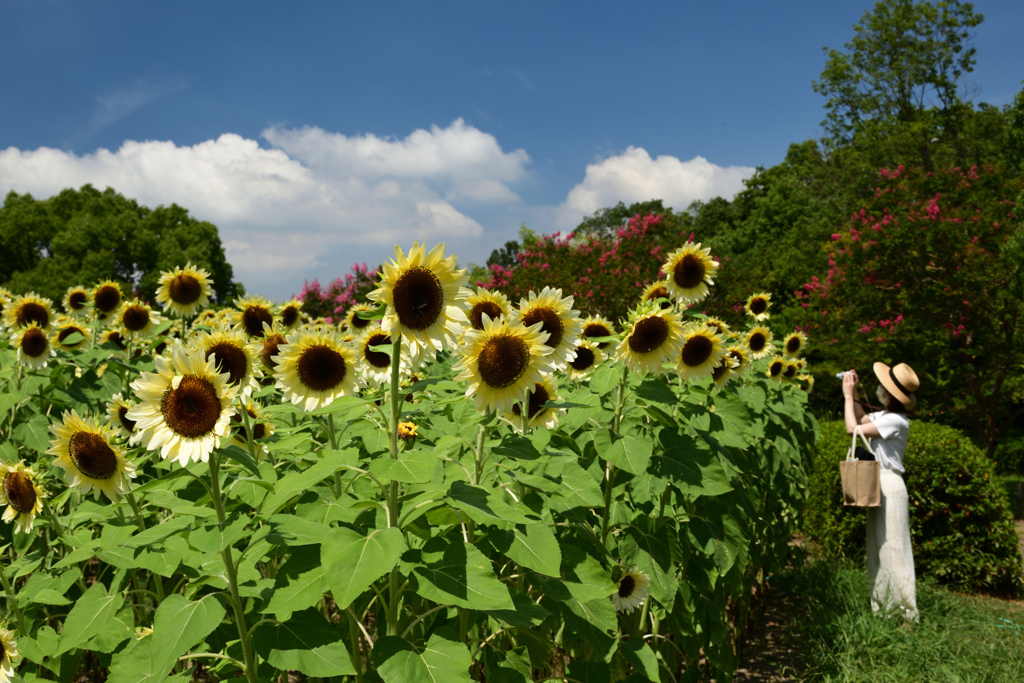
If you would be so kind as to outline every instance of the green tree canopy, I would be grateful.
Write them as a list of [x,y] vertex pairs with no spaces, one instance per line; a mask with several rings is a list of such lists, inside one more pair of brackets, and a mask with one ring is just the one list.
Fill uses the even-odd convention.
[[241,284],[234,282],[232,267],[226,260],[216,225],[190,217],[188,210],[175,204],[149,209],[109,188],[101,192],[88,184],[77,190],[69,188],[46,200],[37,200],[29,194],[8,193],[0,211],[0,284],[15,293],[33,291],[59,302],[69,286],[91,284],[108,279],[117,281],[145,300],[154,300],[161,272],[190,262],[211,272],[215,297],[218,303],[229,302],[244,291]]

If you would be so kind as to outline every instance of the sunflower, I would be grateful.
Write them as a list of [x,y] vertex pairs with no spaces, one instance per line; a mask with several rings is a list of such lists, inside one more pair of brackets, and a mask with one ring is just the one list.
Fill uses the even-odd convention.
[[577,310],[572,310],[573,296],[562,298],[562,290],[546,287],[538,294],[531,290],[527,296],[521,299],[519,305],[519,318],[523,325],[528,328],[537,323],[543,324],[541,330],[550,334],[545,344],[553,350],[550,358],[553,369],[563,369],[573,357],[577,341],[582,329],[582,321]]
[[127,410],[126,418],[136,423],[136,430],[131,439],[132,444],[142,443],[149,450],[160,448],[162,457],[186,465],[191,461],[208,461],[210,454],[229,430],[230,417],[235,413],[233,405],[237,389],[229,384],[230,374],[217,372],[215,357],[207,358],[202,348],[188,349],[178,341],[170,349],[170,358],[159,356],[154,359],[157,373],[145,372],[130,385],[141,402]]
[[409,345],[440,350],[454,348],[456,339],[469,323],[464,310],[470,291],[463,286],[468,280],[465,269],[457,270],[455,255],[445,258],[445,244],[438,244],[428,253],[416,241],[407,258],[399,246],[395,245],[395,261],[383,264],[383,275],[379,288],[369,294],[368,298],[379,303],[385,303],[387,308],[380,327],[389,334],[397,328],[401,336],[409,340]]
[[[258,450],[257,454],[261,457],[267,454],[268,449],[262,441],[274,433],[274,424],[263,417],[263,407],[247,395],[242,395],[242,401],[248,415],[254,443]],[[243,415],[238,411],[231,419],[231,442],[244,450],[248,449],[248,436]]]
[[262,343],[259,347],[259,356],[262,363],[265,368],[272,373],[276,370],[277,362],[273,359],[279,352],[279,348],[287,342],[283,334],[269,327],[264,330]]
[[800,371],[800,368],[797,362],[791,359],[786,359],[786,363],[783,372],[783,377],[788,380],[792,380],[796,378]]
[[5,623],[0,625],[0,649],[2,649],[2,657],[0,657],[0,683],[7,683],[14,677],[14,666],[17,661],[21,659],[21,655],[17,650],[17,645],[14,635],[14,631],[7,629]]
[[749,367],[752,360],[747,349],[741,345],[733,345],[727,348],[726,354],[736,362],[733,368],[734,373],[738,375],[745,374]]
[[189,261],[184,268],[179,266],[171,271],[162,271],[160,279],[156,299],[171,316],[182,318],[190,317],[208,305],[212,291],[210,273],[203,269],[195,267]]
[[646,287],[641,298],[643,303],[656,301],[660,299],[665,299],[659,304],[662,309],[670,308],[673,306],[672,295],[668,288],[668,281],[656,281]]
[[126,460],[120,449],[111,443],[113,431],[109,426],[97,426],[92,418],[82,418],[73,410],[63,412],[63,422],[51,425],[51,430],[55,436],[47,453],[57,457],[52,464],[65,470],[65,479],[68,485],[84,495],[93,489],[96,500],[103,493],[113,502],[117,501],[118,493],[127,493],[129,485],[128,479],[136,477],[135,466]]
[[257,347],[248,343],[241,331],[234,330],[226,331],[216,329],[212,332],[201,332],[192,344],[203,351],[206,359],[214,358],[215,362],[216,372],[228,374],[228,384],[247,395],[259,387],[259,379],[263,374],[255,365],[256,361]]
[[79,284],[78,286],[69,287],[62,302],[64,309],[69,315],[76,316],[86,316],[88,312],[88,307],[90,300],[90,294],[88,290]]
[[671,309],[663,310],[653,304],[648,303],[637,308],[630,317],[629,328],[624,339],[620,342],[616,351],[616,358],[624,363],[633,371],[642,373],[651,372],[658,374],[664,374],[663,364],[672,361],[677,357],[682,346],[683,328],[680,315]]
[[373,326],[379,324],[378,320],[362,318],[357,315],[360,312],[367,312],[375,310],[377,307],[367,304],[356,304],[348,309],[341,323],[347,329],[355,334],[359,334]]
[[772,333],[769,328],[762,326],[756,326],[749,330],[744,341],[751,354],[751,360],[757,360],[763,358],[771,354],[774,350]]
[[[616,334],[614,325],[604,317],[591,315],[583,321],[582,330],[582,336],[587,337],[610,337]],[[603,350],[610,346],[611,342],[599,342],[599,348]]]
[[713,370],[711,375],[717,387],[722,388],[737,376],[735,370],[738,365],[738,361],[727,352]]
[[775,356],[770,362],[766,373],[769,378],[778,381],[782,381],[786,367],[786,363],[785,359],[779,356]]
[[607,356],[599,347],[599,345],[589,341],[585,338],[581,338],[577,344],[575,357],[566,368],[566,373],[570,380],[579,381],[590,375],[597,367],[603,363]]
[[0,287],[0,327],[4,326],[3,325],[3,319],[2,315],[4,311],[5,306],[11,301],[12,296],[10,292],[4,288]]
[[279,311],[278,316],[282,329],[289,330],[293,328],[301,322],[301,313],[302,301],[294,298],[281,306]]
[[57,355],[54,350],[46,333],[37,323],[33,322],[16,332],[12,339],[12,346],[17,349],[17,358],[18,362],[33,369],[39,369],[46,366],[48,358]]
[[[356,341],[356,347],[360,360],[359,371],[365,382],[374,388],[390,382],[391,372],[391,354],[370,348],[384,345],[391,348],[393,343],[391,336],[376,328],[362,335]],[[408,373],[408,365],[404,352],[400,356],[399,371],[403,374]]]
[[483,330],[482,315],[486,314],[493,320],[503,316],[510,320],[512,313],[512,307],[510,302],[504,294],[496,290],[489,290],[479,287],[467,300],[469,322],[474,330]]
[[676,369],[684,380],[700,379],[713,376],[714,371],[726,354],[722,339],[711,326],[701,323],[695,323],[687,327],[684,331],[683,342],[677,357]]
[[106,280],[95,287],[92,292],[91,296],[94,309],[98,316],[106,317],[115,311],[121,306],[122,300],[122,293],[120,285],[116,282],[111,280]]
[[[554,428],[558,423],[559,414],[564,412],[564,408],[544,408],[546,402],[559,400],[556,383],[551,375],[546,375],[527,392],[526,400],[529,428],[544,427],[550,429]],[[522,406],[520,402],[512,403],[512,410],[504,416],[514,425],[517,431],[521,431],[522,423]]]
[[105,330],[100,333],[100,345],[109,343],[114,345],[118,349],[114,353],[124,352],[128,349],[125,342],[126,334],[121,328],[114,328]]
[[398,437],[407,441],[414,441],[417,436],[418,425],[411,422],[399,422],[398,427]]
[[35,517],[42,509],[42,500],[46,495],[36,482],[36,475],[33,470],[24,466],[24,461],[19,461],[15,466],[0,462],[0,479],[3,483],[0,487],[0,503],[8,506],[3,515],[2,520],[9,523],[16,520],[16,532],[27,533],[32,530]]
[[476,409],[481,412],[495,411],[501,413],[510,413],[513,404],[523,400],[532,388],[551,372],[551,356],[554,350],[545,344],[547,334],[541,330],[543,325],[540,321],[527,328],[521,321],[511,321],[501,318],[492,320],[485,312],[482,316],[483,330],[466,330],[458,355],[462,356],[452,366],[453,371],[459,372],[455,379],[469,381],[465,396],[473,398]]
[[[89,345],[89,335],[85,327],[78,324],[70,316],[58,316],[54,326],[55,330],[53,341],[58,348],[65,350],[81,349]],[[72,337],[76,332],[80,337],[76,340]]]
[[729,325],[717,317],[707,317],[704,323],[710,327],[714,328],[718,334],[724,338],[730,335],[731,331]]
[[667,278],[668,289],[674,297],[684,303],[695,303],[704,299],[709,294],[708,285],[713,284],[713,278],[719,267],[718,263],[710,257],[710,248],[701,248],[701,243],[688,242],[671,254],[660,270]]
[[744,307],[747,314],[751,316],[757,321],[763,321],[770,317],[769,309],[770,305],[771,294],[762,292],[751,295],[748,299]]
[[107,423],[112,427],[118,431],[119,435],[126,439],[131,437],[137,428],[135,422],[127,418],[127,413],[135,404],[131,401],[123,397],[121,391],[112,396],[106,405],[107,413]]
[[48,330],[54,319],[52,312],[52,303],[49,299],[38,296],[34,293],[16,296],[4,309],[4,315],[7,326],[12,329],[19,329],[35,323],[44,330]]
[[348,346],[339,341],[336,333],[329,329],[317,331],[299,331],[286,336],[286,343],[280,346],[278,354],[272,359],[278,364],[275,370],[276,386],[282,390],[283,396],[293,404],[301,405],[304,411],[311,411],[329,404],[339,397],[353,394],[356,388],[357,373],[355,352]]
[[782,345],[782,349],[785,356],[793,358],[797,356],[804,351],[807,341],[806,335],[801,331],[795,331],[786,337]]
[[150,335],[161,321],[160,317],[149,305],[135,299],[124,304],[118,312],[118,323],[129,333],[133,335]]
[[272,306],[266,298],[258,296],[236,298],[235,305],[238,311],[232,312],[232,319],[236,327],[242,330],[250,337],[262,337],[264,333],[263,324],[272,325],[274,320]]
[[799,374],[796,379],[804,383],[803,388],[805,392],[809,394],[813,390],[814,384],[814,379],[813,375],[809,374]]
[[650,577],[646,574],[640,571],[636,566],[621,577],[617,584],[617,591],[610,596],[616,609],[620,612],[631,612],[642,605],[649,593]]
[[219,326],[224,322],[224,313],[220,310],[208,308],[204,308],[199,312],[194,321],[194,325],[205,325],[212,328]]

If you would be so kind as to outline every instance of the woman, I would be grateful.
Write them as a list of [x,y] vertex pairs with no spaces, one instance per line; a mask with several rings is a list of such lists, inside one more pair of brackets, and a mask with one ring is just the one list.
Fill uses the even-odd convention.
[[880,383],[876,394],[884,410],[865,414],[854,393],[859,380],[854,370],[844,373],[843,384],[846,431],[852,435],[857,427],[870,441],[871,448],[880,464],[881,506],[867,509],[867,562],[871,591],[871,603],[874,610],[899,609],[908,620],[917,622],[916,582],[909,526],[908,496],[904,480],[905,470],[903,463],[910,426],[907,412],[916,406],[915,391],[920,387],[917,375],[907,364],[901,363],[892,368],[877,361],[872,368]]

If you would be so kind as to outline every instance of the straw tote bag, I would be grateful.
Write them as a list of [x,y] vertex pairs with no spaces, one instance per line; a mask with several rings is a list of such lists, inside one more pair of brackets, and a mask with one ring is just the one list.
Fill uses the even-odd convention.
[[857,436],[860,436],[868,452],[874,455],[866,438],[858,425],[855,429],[846,460],[839,463],[845,506],[870,507],[879,507],[881,502],[880,487],[880,463],[876,460],[867,461],[856,459],[857,445]]

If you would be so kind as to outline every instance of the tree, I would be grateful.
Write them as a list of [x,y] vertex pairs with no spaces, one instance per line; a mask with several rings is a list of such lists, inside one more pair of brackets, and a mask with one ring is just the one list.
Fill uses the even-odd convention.
[[150,301],[154,300],[161,272],[190,262],[211,272],[216,303],[228,303],[244,292],[241,284],[233,282],[233,269],[226,259],[216,225],[190,217],[187,210],[175,204],[149,209],[109,188],[101,192],[86,184],[79,190],[67,189],[46,200],[36,200],[29,194],[9,193],[0,212],[0,284],[16,293],[33,291],[59,302],[69,286],[91,284],[108,279],[121,283],[133,294]]

